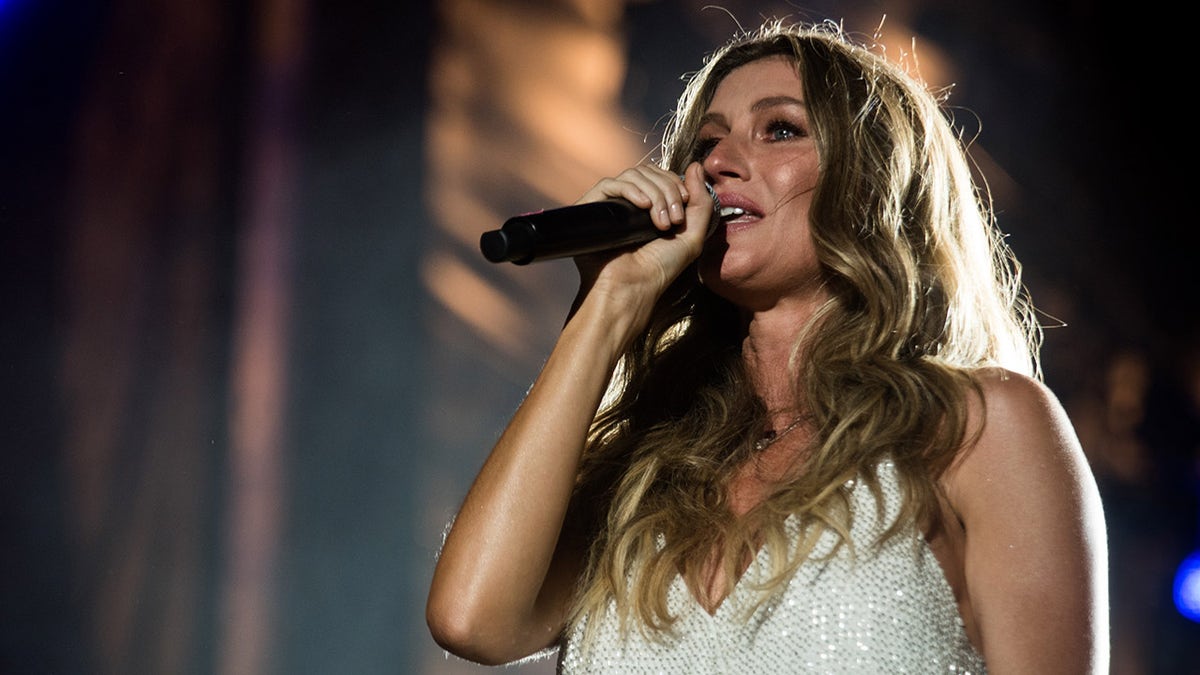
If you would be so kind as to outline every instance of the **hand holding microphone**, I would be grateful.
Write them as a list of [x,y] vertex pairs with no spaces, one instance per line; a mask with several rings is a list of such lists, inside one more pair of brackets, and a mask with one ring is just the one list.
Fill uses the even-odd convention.
[[[492,262],[512,262],[521,266],[535,261],[571,257],[643,243],[662,236],[671,236],[672,230],[660,230],[653,222],[649,211],[619,197],[516,216],[509,219],[498,229],[485,232],[480,239],[480,249],[486,259]],[[710,185],[705,184],[715,213],[719,210],[719,202]]]

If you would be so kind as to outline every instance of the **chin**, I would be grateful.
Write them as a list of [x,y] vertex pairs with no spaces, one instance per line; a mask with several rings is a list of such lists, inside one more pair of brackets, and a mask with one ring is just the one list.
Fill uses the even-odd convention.
[[746,257],[730,253],[727,246],[722,246],[718,249],[706,249],[698,261],[698,270],[700,282],[717,295],[737,304],[744,292],[748,291],[747,284],[753,275],[752,265]]

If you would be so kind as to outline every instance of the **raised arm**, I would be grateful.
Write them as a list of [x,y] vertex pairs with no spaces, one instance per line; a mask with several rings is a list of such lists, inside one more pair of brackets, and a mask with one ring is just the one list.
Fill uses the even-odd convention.
[[980,440],[965,452],[947,476],[948,495],[966,530],[965,565],[967,587],[989,672],[998,675],[1013,673],[1095,674],[1108,673],[1107,548],[1103,513],[1097,487],[1067,416],[1054,396],[1042,385],[1021,375],[996,373],[983,381],[985,417],[977,405],[971,417],[984,423]]
[[434,639],[448,651],[477,662],[495,664],[513,661],[554,644],[562,631],[587,545],[564,526],[585,439],[612,371],[629,340],[644,327],[654,303],[665,288],[699,252],[712,208],[707,199],[692,199],[684,213],[685,194],[705,194],[699,166],[693,166],[684,185],[674,175],[643,165],[598,184],[581,201],[620,195],[653,212],[656,224],[664,228],[687,221],[676,237],[652,241],[632,252],[616,256],[597,256],[578,261],[583,284],[574,310],[541,372],[475,479],[447,536],[435,570],[427,606],[427,621]]

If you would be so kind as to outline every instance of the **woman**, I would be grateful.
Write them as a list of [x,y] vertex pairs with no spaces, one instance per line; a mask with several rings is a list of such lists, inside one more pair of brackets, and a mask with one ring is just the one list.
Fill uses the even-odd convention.
[[[656,225],[675,234],[626,251],[577,259],[582,284],[568,322],[538,378],[486,461],[447,536],[433,580],[426,616],[434,636],[447,650],[482,663],[506,663],[558,645],[561,672],[1017,672],[1100,672],[1108,670],[1104,523],[1094,483],[1061,406],[1037,380],[1036,329],[1018,284],[1017,268],[973,186],[964,152],[934,98],[907,75],[828,25],[786,27],[775,21],[719,50],[691,80],[664,139],[662,167],[641,165],[599,182],[580,202],[620,196],[651,212]],[[704,193],[708,181],[722,203],[716,215]]]

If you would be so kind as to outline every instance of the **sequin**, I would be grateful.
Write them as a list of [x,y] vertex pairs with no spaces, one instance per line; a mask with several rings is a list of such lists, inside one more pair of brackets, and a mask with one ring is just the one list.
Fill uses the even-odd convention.
[[[613,607],[602,616],[590,616],[584,621],[598,621],[596,641],[586,649],[580,643],[585,624],[578,625],[561,646],[558,665],[559,675],[606,674],[727,675],[749,673],[900,673],[915,672],[986,673],[984,661],[967,639],[953,594],[933,553],[917,531],[891,538],[881,549],[869,546],[899,510],[903,495],[892,463],[884,462],[878,472],[886,516],[878,520],[873,493],[860,481],[852,481],[852,506],[856,515],[851,532],[857,558],[844,546],[833,559],[804,564],[778,597],[760,605],[746,620],[745,613],[756,601],[752,582],[763,579],[768,568],[765,550],[761,551],[740,582],[712,616],[694,601],[681,577],[669,589],[668,605],[679,617],[676,632],[651,640],[635,629],[622,639]],[[832,546],[834,534],[829,533],[817,547],[818,554]]]

